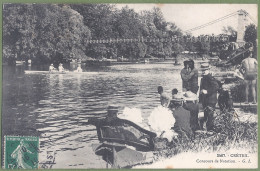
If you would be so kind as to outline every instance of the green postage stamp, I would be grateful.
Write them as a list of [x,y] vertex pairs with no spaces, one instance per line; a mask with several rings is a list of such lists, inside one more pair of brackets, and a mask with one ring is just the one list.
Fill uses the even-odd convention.
[[5,151],[4,158],[5,156],[4,164],[4,168],[7,169],[33,169],[38,168],[38,159],[39,139],[38,137],[22,136],[5,136]]

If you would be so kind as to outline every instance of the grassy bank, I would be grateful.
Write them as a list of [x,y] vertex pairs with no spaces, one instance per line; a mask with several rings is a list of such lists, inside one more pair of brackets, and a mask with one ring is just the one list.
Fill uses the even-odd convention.
[[179,154],[189,152],[194,153],[205,152],[214,153],[222,151],[226,151],[234,149],[246,149],[250,153],[257,153],[257,122],[248,122],[250,121],[241,122],[237,116],[234,112],[224,112],[216,115],[214,122],[214,132],[198,131],[195,134],[194,138],[189,138],[184,135],[177,138],[173,139],[173,141],[167,144],[167,145],[163,150],[159,150],[155,152],[155,161],[165,158],[169,158]]

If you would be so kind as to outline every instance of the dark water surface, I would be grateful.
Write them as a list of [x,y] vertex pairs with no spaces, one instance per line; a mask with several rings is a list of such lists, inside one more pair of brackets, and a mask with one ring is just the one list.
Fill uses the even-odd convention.
[[56,163],[52,168],[101,168],[105,167],[105,163],[96,156],[93,151],[91,145],[98,142],[96,131],[94,126],[84,124],[88,118],[103,116],[106,114],[106,109],[109,104],[116,104],[120,106],[120,111],[127,107],[140,109],[144,118],[147,118],[154,108],[159,105],[159,96],[157,92],[157,86],[162,84],[166,93],[170,95],[173,88],[181,89],[181,82],[180,71],[182,66],[175,66],[172,64],[136,64],[132,65],[116,65],[92,70],[79,74],[75,73],[61,74],[50,74],[46,73],[36,74],[24,74],[22,66],[11,67],[3,66],[3,78],[2,135],[17,135],[40,136],[40,160],[44,160],[48,151],[56,152]]

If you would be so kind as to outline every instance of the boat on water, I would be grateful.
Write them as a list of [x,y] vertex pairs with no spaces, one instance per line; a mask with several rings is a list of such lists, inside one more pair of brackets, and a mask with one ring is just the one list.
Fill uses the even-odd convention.
[[61,74],[72,73],[68,71],[61,72],[57,71],[50,71],[52,72],[48,71],[44,71],[30,70],[25,70],[24,73],[27,74]]
[[68,71],[66,70],[61,72],[59,71],[44,71],[30,70],[25,70],[24,73],[27,74],[78,74],[87,73],[85,72],[80,72]]
[[155,140],[156,134],[144,129],[136,124],[128,120],[117,118],[111,119],[113,120],[92,118],[88,120],[88,124],[96,126],[97,133],[100,144],[94,144],[92,147],[96,155],[100,156],[109,164],[114,168],[128,168],[138,164],[140,164],[152,162],[152,151],[154,151],[155,145]]
[[26,61],[15,61],[16,65],[21,65]]

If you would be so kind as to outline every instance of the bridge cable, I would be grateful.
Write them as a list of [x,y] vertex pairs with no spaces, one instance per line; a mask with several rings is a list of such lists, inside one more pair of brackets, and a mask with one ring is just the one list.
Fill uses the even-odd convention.
[[247,12],[248,16],[255,25],[257,25],[255,19],[254,21],[253,17],[248,13]]
[[225,16],[212,21],[207,23],[200,26],[198,26],[194,28],[187,30],[184,32],[189,32],[197,30],[205,27],[216,23],[226,19],[235,16],[233,15],[237,15],[237,10],[236,12],[229,14]]

